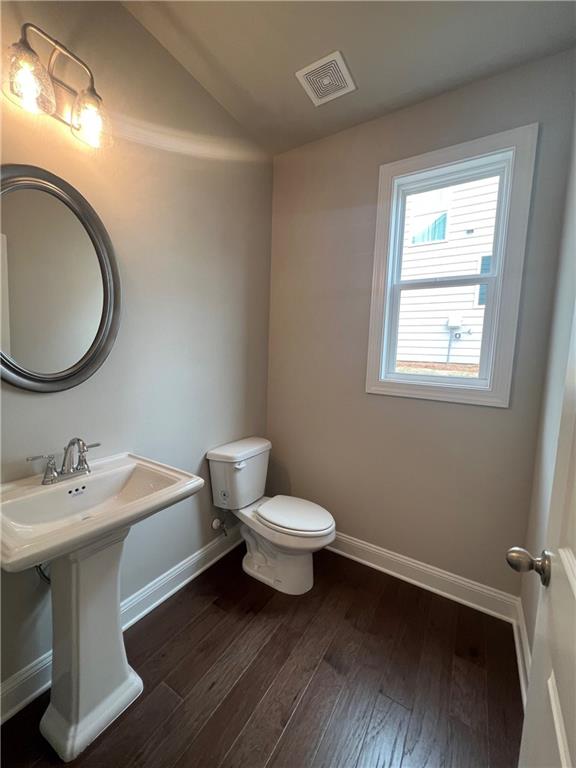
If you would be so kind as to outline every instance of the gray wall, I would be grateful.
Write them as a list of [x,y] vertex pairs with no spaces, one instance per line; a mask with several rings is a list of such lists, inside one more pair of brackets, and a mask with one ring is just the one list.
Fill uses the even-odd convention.
[[[492,586],[518,594],[521,583],[504,562],[506,548],[525,541],[537,431],[563,207],[571,118],[571,53],[563,53],[470,85],[275,157],[268,409],[268,434],[273,444],[270,489],[307,497],[330,508],[342,532]],[[533,122],[541,126],[510,409],[499,409],[366,394],[364,390],[379,165]]]
[[[265,425],[269,275],[271,166],[242,144],[243,133],[232,119],[118,3],[3,3],[3,47],[18,38],[22,21],[36,22],[93,66],[97,87],[117,122],[135,141],[117,138],[111,148],[95,151],[78,142],[65,126],[50,118],[34,117],[3,100],[2,162],[35,164],[62,176],[82,193],[99,213],[115,246],[122,281],[124,304],[119,337],[108,360],[92,379],[70,391],[42,396],[2,386],[2,460],[4,481],[30,473],[25,456],[59,449],[73,434],[102,442],[94,457],[129,450],[208,476],[203,457],[208,448],[234,438],[263,432]],[[134,527],[127,540],[123,564],[123,595],[131,594],[212,539],[209,485],[200,494]],[[3,679],[50,648],[49,594],[33,571],[2,576]]]
[[[551,332],[546,381],[541,418],[539,441],[534,471],[534,483],[526,547],[537,553],[550,544],[546,538],[560,423],[564,387],[569,354],[570,334],[576,296],[576,114],[572,136],[572,160],[566,200],[565,215],[555,298],[553,323]],[[538,601],[542,590],[539,580],[532,574],[526,574],[522,579],[522,599],[529,636],[533,641]]]

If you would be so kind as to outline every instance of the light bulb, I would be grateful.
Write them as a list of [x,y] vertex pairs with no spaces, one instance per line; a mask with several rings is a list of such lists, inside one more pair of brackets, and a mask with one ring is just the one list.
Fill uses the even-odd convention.
[[34,75],[33,71],[28,62],[22,62],[14,75],[12,88],[16,94],[20,97],[22,107],[33,113],[38,113],[40,110],[38,106],[38,97],[41,91],[40,84]]
[[71,128],[74,135],[83,142],[95,148],[101,147],[105,136],[105,113],[102,106],[102,102],[100,98],[92,88],[81,92],[77,97],[72,111]]
[[100,147],[101,134],[103,123],[99,110],[93,105],[84,105],[78,118],[80,124],[77,133],[85,142],[94,147]]
[[54,113],[56,102],[52,81],[37,55],[27,43],[23,40],[10,46],[7,53],[7,61],[4,68],[6,74],[3,89],[6,96],[12,101],[32,113],[44,112],[50,114]]

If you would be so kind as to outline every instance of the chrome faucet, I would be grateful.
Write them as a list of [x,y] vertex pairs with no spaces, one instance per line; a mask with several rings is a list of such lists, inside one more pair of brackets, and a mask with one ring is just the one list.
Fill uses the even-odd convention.
[[[76,471],[80,471],[80,466],[82,462],[83,468],[87,469],[88,467],[85,456],[86,456],[87,448],[85,443],[80,437],[75,437],[70,440],[64,450],[64,452],[60,475],[70,475]],[[73,462],[74,448],[77,448],[78,456],[78,460],[76,466]]]
[[[98,442],[87,445],[83,439],[76,437],[70,440],[64,450],[64,454],[61,469],[57,470],[55,458],[54,454],[33,456],[27,458],[27,461],[35,461],[43,458],[47,460],[47,463],[42,481],[42,485],[57,483],[78,475],[82,475],[89,474],[91,470],[88,464],[86,456],[89,449],[100,446]],[[77,450],[77,460],[75,464],[73,460],[75,447]]]

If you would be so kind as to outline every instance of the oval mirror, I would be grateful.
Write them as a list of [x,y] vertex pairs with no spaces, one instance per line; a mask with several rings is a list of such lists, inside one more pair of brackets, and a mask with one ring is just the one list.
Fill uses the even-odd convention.
[[49,172],[30,166],[2,165],[1,182],[1,346],[2,378],[17,386],[36,391],[57,391],[75,386],[91,376],[104,361],[110,351],[118,330],[120,299],[119,280],[111,241],[99,217],[77,190]]

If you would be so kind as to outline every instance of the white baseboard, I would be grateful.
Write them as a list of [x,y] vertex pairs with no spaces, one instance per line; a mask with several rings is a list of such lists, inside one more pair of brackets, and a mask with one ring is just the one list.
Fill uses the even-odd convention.
[[518,611],[516,619],[514,622],[514,634],[519,671],[520,682],[524,707],[526,706],[526,698],[532,659],[532,655],[522,603],[520,598],[518,598]]
[[233,549],[241,542],[240,525],[229,528],[228,536],[221,536],[215,539],[187,558],[145,586],[137,592],[122,601],[121,606],[122,625],[124,631],[131,626],[216,562]]
[[514,636],[523,702],[525,702],[528,675],[530,666],[530,651],[522,605],[519,597],[487,586],[452,573],[341,533],[337,533],[335,541],[327,548],[334,552],[448,598],[509,622],[513,624]]
[[1,696],[1,722],[3,723],[43,692],[50,686],[51,676],[52,652],[49,651],[10,677],[2,683]]
[[[231,528],[227,537],[219,537],[170,569],[132,595],[124,599],[121,604],[121,614],[123,631],[131,626],[238,545],[241,541],[239,526]],[[1,688],[1,723],[6,721],[48,688],[51,682],[52,651],[49,651],[3,682]]]

